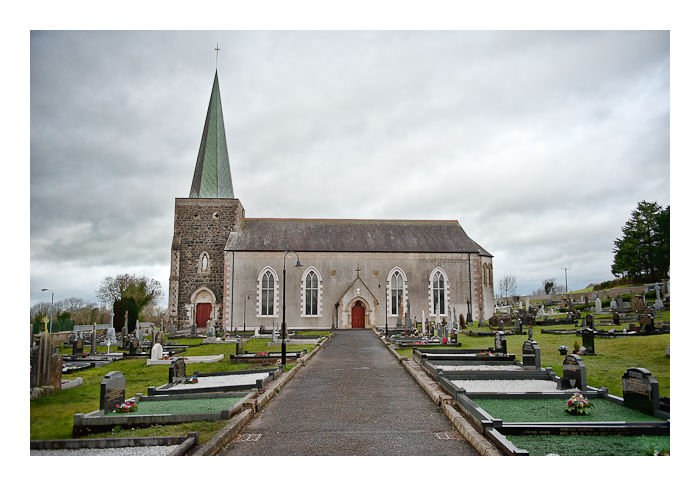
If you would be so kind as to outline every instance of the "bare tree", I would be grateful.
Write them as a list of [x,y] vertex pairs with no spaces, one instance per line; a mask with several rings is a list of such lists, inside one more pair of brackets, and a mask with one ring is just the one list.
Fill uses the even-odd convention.
[[149,277],[126,274],[120,274],[115,277],[105,277],[96,292],[97,299],[108,308],[112,306],[116,300],[133,297],[139,312],[149,304],[158,302],[162,294],[160,282]]
[[499,280],[499,288],[502,297],[508,298],[509,293],[512,295],[517,289],[517,280],[515,276],[511,275],[506,275]]

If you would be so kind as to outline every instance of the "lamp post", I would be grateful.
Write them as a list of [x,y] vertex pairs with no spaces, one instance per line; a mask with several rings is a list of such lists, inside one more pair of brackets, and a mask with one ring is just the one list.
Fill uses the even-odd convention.
[[286,332],[286,256],[290,253],[294,253],[297,257],[297,261],[294,268],[299,268],[303,266],[300,262],[299,255],[294,251],[286,251],[283,258],[283,297],[282,320],[281,338],[282,338],[281,348],[282,358],[282,366],[286,366],[286,344],[285,340]]
[[385,310],[385,338],[388,339],[388,308],[390,303],[389,288],[389,283],[387,280],[386,289],[386,297],[387,297],[386,301]]
[[54,289],[42,288],[41,291],[51,291],[51,298],[50,319],[50,323],[49,332],[51,335],[52,331],[52,325],[53,313],[54,293]]
[[247,300],[251,297],[250,296],[247,296],[245,301],[244,299],[244,320],[243,325],[244,323],[244,328],[243,330],[245,333],[246,329],[246,308]]

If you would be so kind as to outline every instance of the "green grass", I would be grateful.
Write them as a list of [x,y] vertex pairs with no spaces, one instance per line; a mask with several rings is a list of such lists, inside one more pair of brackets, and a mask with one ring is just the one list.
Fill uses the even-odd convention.
[[174,436],[182,436],[186,435],[190,432],[199,432],[199,444],[206,443],[228,423],[227,421],[202,421],[200,422],[192,422],[174,425],[158,425],[145,428],[127,429],[121,429],[121,427],[115,427],[112,431],[95,434],[89,436],[86,438],[112,438],[135,437],[151,437]]
[[517,447],[528,450],[531,456],[543,456],[551,453],[563,456],[617,456],[654,455],[654,451],[665,453],[670,453],[670,436],[589,436],[525,435],[510,435],[506,437]]
[[[670,345],[670,334],[648,336],[617,338],[612,339],[598,338],[595,341],[596,356],[584,356],[583,360],[586,365],[587,383],[594,387],[606,386],[613,395],[622,396],[622,376],[629,367],[640,367],[648,369],[658,381],[660,396],[670,396],[670,362],[665,353],[666,347]],[[562,376],[563,357],[558,352],[559,345],[566,345],[571,352],[575,342],[582,346],[581,336],[542,334],[540,330],[572,329],[573,324],[554,326],[535,326],[533,337],[540,345],[542,367],[552,367],[558,376]],[[486,348],[494,346],[494,338],[489,336],[483,337],[474,337],[459,333],[458,338],[464,348]],[[507,336],[507,346],[510,353],[515,354],[517,359],[522,359],[522,345],[528,334]],[[400,355],[412,358],[412,348],[396,349]],[[489,330],[485,327],[470,326],[466,329],[478,331]],[[601,329],[627,329],[626,325],[606,327]],[[665,320],[670,321],[668,315]]]
[[[55,439],[72,438],[73,414],[78,413],[87,413],[98,409],[100,383],[105,374],[111,371],[121,371],[126,377],[126,398],[133,397],[137,392],[146,395],[148,386],[158,386],[168,382],[169,367],[165,365],[146,366],[145,359],[126,359],[98,368],[93,368],[63,376],[67,379],[83,377],[83,385],[38,398],[30,401],[30,440]],[[258,363],[231,364],[228,356],[235,353],[235,344],[230,343],[224,344],[218,343],[199,346],[187,350],[183,356],[213,355],[224,354],[224,360],[214,363],[187,364],[187,372],[189,376],[196,371],[208,373],[272,367]],[[281,345],[267,347],[265,339],[257,339],[246,342],[245,347],[246,351],[281,351]],[[189,424],[167,428],[176,435],[200,429],[196,426]],[[221,420],[219,427],[207,422],[203,429],[212,435],[227,423]],[[313,346],[306,345],[288,345],[287,351],[313,350]],[[131,436],[129,431],[124,431],[118,435],[104,435],[107,436]],[[291,369],[297,362],[286,363],[286,370]],[[202,339],[178,341],[200,343]],[[151,435],[141,431],[137,429],[140,435]]]
[[488,399],[476,398],[475,402],[495,418],[499,418],[506,422],[579,422],[602,421],[652,421],[659,420],[651,416],[602,399],[588,399],[593,406],[589,415],[572,416],[565,412],[566,399]]
[[231,398],[186,399],[178,400],[167,400],[145,401],[140,402],[137,407],[137,411],[128,413],[113,412],[105,414],[105,416],[138,415],[169,414],[208,413],[215,413],[233,407],[243,397],[235,397]]

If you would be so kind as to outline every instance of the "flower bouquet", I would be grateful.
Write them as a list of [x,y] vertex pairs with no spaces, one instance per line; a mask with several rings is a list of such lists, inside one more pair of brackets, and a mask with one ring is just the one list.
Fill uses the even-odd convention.
[[137,409],[137,405],[133,402],[127,401],[121,404],[120,404],[115,407],[114,411],[118,413],[124,413],[135,412]]
[[448,342],[448,338],[444,337],[446,338],[442,338],[442,344],[447,344]]
[[590,409],[594,405],[588,401],[581,393],[576,393],[568,399],[566,408],[565,409],[566,412],[571,415],[587,415],[590,413]]
[[484,357],[495,356],[493,355],[495,354],[490,351],[482,351],[484,352],[480,352],[476,353],[476,356],[479,357]]
[[261,352],[256,352],[256,357],[265,357],[269,356],[269,352],[267,351],[263,351]]
[[198,379],[196,376],[192,376],[184,379],[183,383],[186,384],[194,384],[198,383]]

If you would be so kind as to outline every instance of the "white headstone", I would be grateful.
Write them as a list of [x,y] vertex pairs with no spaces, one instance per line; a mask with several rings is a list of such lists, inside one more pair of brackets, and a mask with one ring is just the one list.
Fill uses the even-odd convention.
[[595,313],[602,313],[602,303],[600,299],[601,298],[596,298],[595,303]]
[[427,334],[427,324],[425,316],[425,312],[423,309],[422,313],[422,317],[421,321],[422,325],[422,334],[425,335]]
[[518,303],[518,309],[521,310],[523,306],[522,305],[522,301],[519,300]]
[[161,344],[159,343],[155,343],[152,348],[151,353],[151,359],[154,360],[161,360],[163,355],[163,348]]
[[530,304],[530,302],[529,298],[530,297],[526,298],[525,307],[526,305],[526,310],[529,310]]
[[615,311],[617,308],[617,303],[615,299],[611,299],[610,306],[611,311]]
[[537,311],[536,318],[543,318],[545,313],[544,308],[542,305]]

